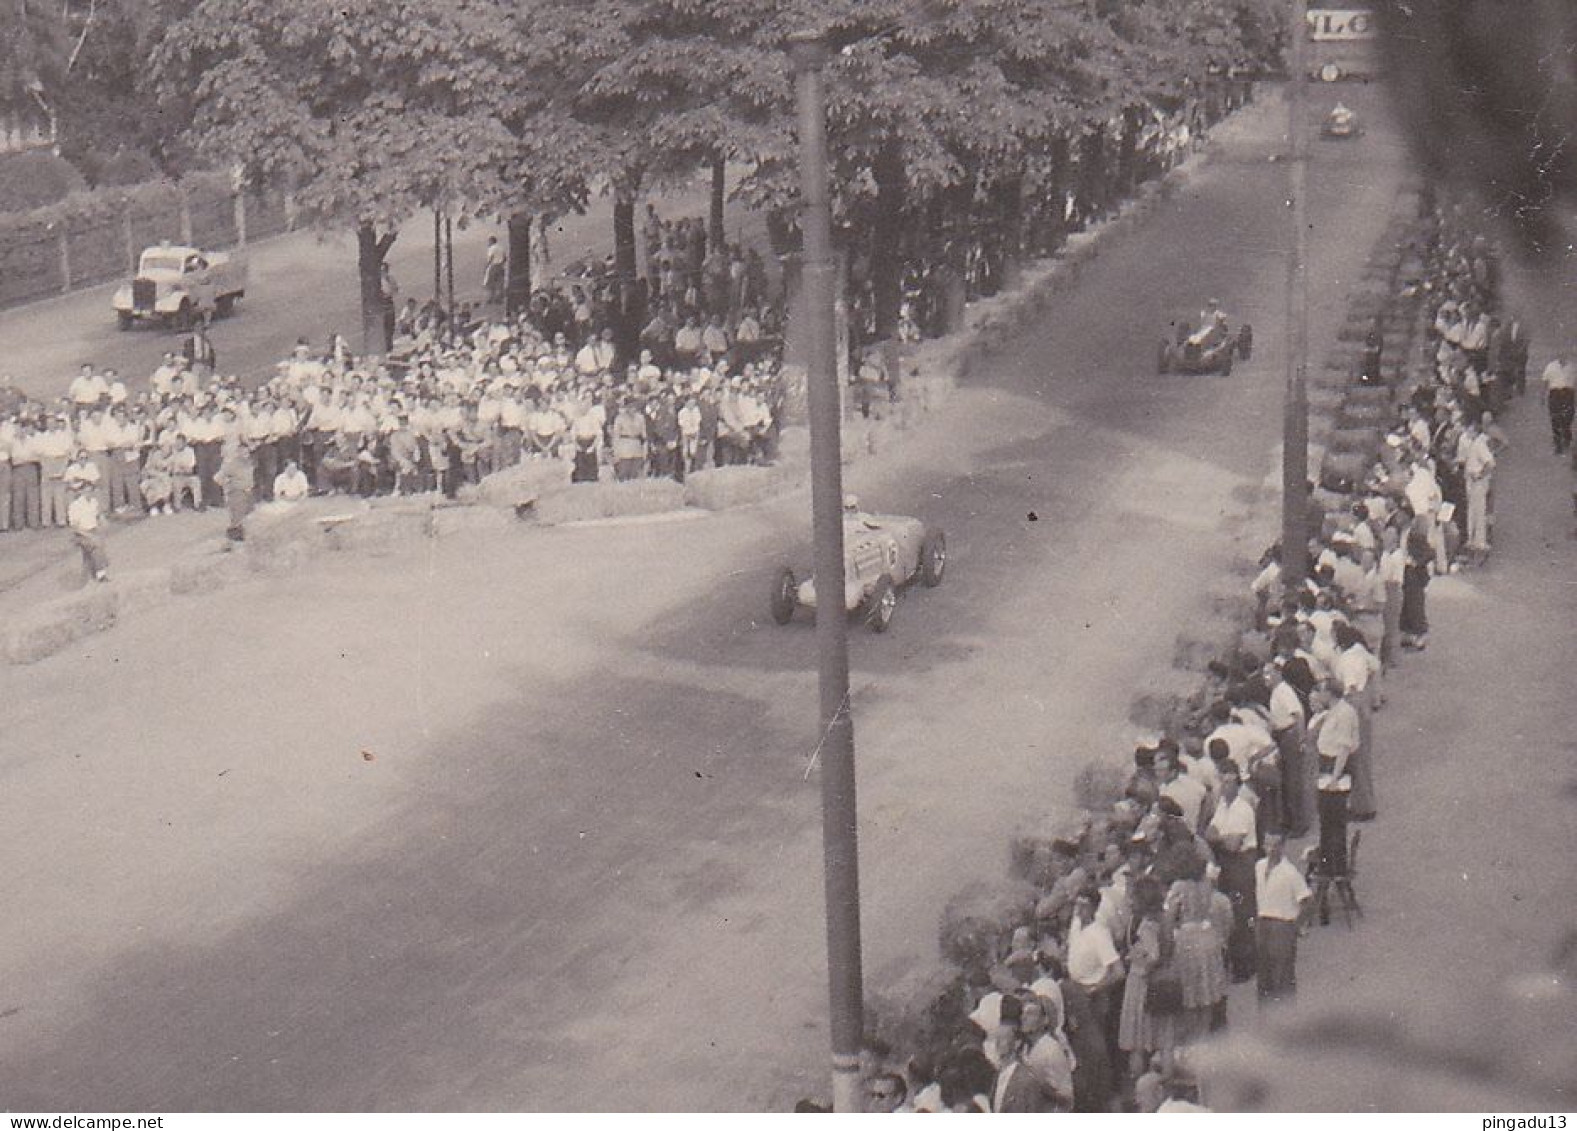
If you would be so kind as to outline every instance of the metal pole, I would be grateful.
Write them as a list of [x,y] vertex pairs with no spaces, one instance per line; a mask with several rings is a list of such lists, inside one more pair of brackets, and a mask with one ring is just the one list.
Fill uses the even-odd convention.
[[437,306],[441,305],[443,297],[442,288],[442,264],[443,260],[442,223],[442,217],[438,208],[433,209],[433,246],[434,250],[433,273],[433,304]]
[[454,273],[453,224],[451,217],[446,216],[444,220],[444,231],[446,255],[447,308],[452,319],[456,311]]
[[1308,124],[1306,120],[1307,45],[1308,39],[1307,0],[1292,0],[1292,9],[1288,125],[1290,145],[1289,190],[1291,237],[1286,299],[1287,349],[1283,431],[1282,579],[1285,586],[1299,585],[1307,573],[1308,421],[1306,378],[1308,343],[1308,239],[1307,206]]
[[818,36],[802,35],[790,38],[789,47],[796,74],[803,205],[802,215],[804,312],[807,322],[807,377],[810,428],[820,714],[819,760],[822,789],[825,892],[834,1111],[862,1111],[860,1053],[863,1042],[863,1019],[856,792],[853,725],[848,700],[847,616],[845,611],[840,434],[842,405],[837,382],[834,311],[837,269],[832,249],[822,70],[830,49]]

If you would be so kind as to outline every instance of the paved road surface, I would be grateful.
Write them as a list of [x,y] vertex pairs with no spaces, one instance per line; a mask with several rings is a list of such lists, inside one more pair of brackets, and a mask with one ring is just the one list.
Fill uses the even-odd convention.
[[[526,528],[437,542],[399,558],[325,561],[293,576],[187,599],[30,668],[5,671],[10,704],[0,818],[14,845],[0,899],[18,909],[0,933],[0,1095],[12,1107],[93,1109],[784,1109],[797,1095],[824,1094],[825,1015],[816,783],[806,773],[815,738],[813,635],[807,623],[779,629],[765,617],[767,582],[779,560],[809,561],[802,497],[692,523],[543,532]],[[1259,549],[1249,504],[1263,496],[1280,418],[1283,179],[1275,117],[1258,111],[1191,186],[1099,258],[1043,322],[1021,335],[897,455],[861,465],[849,482],[875,508],[923,515],[947,528],[953,557],[946,585],[905,597],[889,635],[852,643],[868,984],[887,992],[936,968],[935,931],[943,901],[966,885],[1001,878],[1014,825],[1067,808],[1070,778],[1091,754],[1129,749],[1125,710],[1136,688],[1166,675],[1176,633],[1204,609],[1230,558]],[[1372,132],[1352,146],[1319,146],[1311,178],[1317,344],[1330,339],[1345,286],[1385,223],[1403,167],[1399,145],[1365,90],[1356,93]],[[1256,358],[1228,379],[1154,377],[1156,328],[1213,295],[1258,326]]]

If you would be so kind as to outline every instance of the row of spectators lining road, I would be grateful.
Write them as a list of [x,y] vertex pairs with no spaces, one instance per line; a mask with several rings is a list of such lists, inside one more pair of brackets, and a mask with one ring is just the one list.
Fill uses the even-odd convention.
[[957,973],[945,992],[912,1013],[874,1018],[866,1073],[868,1106],[880,1111],[1208,1111],[1194,1048],[1229,1026],[1229,988],[1250,981],[1268,1008],[1296,995],[1299,942],[1335,918],[1358,930],[1362,919],[1357,868],[1362,823],[1381,818],[1386,792],[1385,758],[1377,755],[1373,714],[1384,706],[1384,674],[1427,646],[1427,590],[1432,575],[1483,565],[1492,549],[1494,465],[1507,446],[1493,414],[1526,391],[1527,342],[1515,317],[1497,314],[1497,257],[1459,208],[1426,205],[1407,240],[1378,256],[1388,269],[1375,311],[1354,308],[1361,342],[1323,475],[1336,489],[1311,487],[1307,581],[1283,585],[1280,546],[1269,549],[1252,584],[1255,623],[1209,665],[1209,677],[1136,748],[1132,770],[1120,787],[1092,766],[1079,782],[1092,815],[1061,831],[1036,830],[1015,840],[1012,884],[959,896],[945,911],[941,942]]
[[674,276],[643,333],[641,355],[622,365],[613,341],[605,290],[590,278],[538,292],[518,318],[408,303],[397,315],[395,345],[383,363],[361,365],[337,334],[320,350],[301,341],[272,378],[249,390],[238,377],[215,375],[213,347],[201,329],[152,374],[147,390],[132,393],[116,374],[85,367],[58,404],[49,405],[14,396],[0,408],[0,530],[66,525],[71,487],[84,484],[102,512],[129,515],[228,505],[236,538],[249,505],[317,493],[457,495],[461,487],[526,461],[562,461],[574,482],[684,476],[705,468],[774,461],[782,422],[781,337],[777,308],[742,305],[765,283],[749,283],[741,270],[739,285],[718,296],[726,313],[713,313],[694,276]]

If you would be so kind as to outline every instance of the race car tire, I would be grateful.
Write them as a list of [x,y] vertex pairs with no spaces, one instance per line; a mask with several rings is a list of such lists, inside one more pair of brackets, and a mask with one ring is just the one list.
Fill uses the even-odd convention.
[[215,319],[229,318],[234,312],[235,296],[225,295],[219,297],[216,301],[214,312]]
[[1236,347],[1238,355],[1245,362],[1251,358],[1253,345],[1253,332],[1250,324],[1245,323],[1240,329],[1237,338]]
[[798,583],[791,569],[783,568],[777,573],[771,595],[770,606],[772,618],[779,625],[785,625],[790,621],[797,606],[797,593]]
[[942,531],[936,530],[928,534],[922,544],[920,555],[920,574],[923,585],[927,587],[935,587],[941,584],[944,577],[946,566],[946,540]]
[[878,582],[864,605],[864,618],[867,628],[874,633],[884,633],[890,625],[896,608],[897,594],[889,578],[884,576]]
[[1224,377],[1230,376],[1232,372],[1234,360],[1234,353],[1231,348],[1227,348],[1224,352],[1219,370],[1219,374]]
[[1158,375],[1167,375],[1171,370],[1171,356],[1169,343],[1163,341],[1158,349],[1157,370]]
[[125,311],[117,311],[117,329],[122,332],[129,331],[133,328],[135,320],[132,314]]

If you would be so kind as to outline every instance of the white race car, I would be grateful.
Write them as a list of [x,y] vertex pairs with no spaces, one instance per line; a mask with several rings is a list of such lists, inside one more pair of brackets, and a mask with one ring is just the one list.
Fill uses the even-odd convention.
[[[852,498],[845,504],[844,527],[845,585],[844,606],[849,613],[859,612],[872,632],[885,632],[896,608],[898,591],[917,579],[929,588],[941,584],[946,566],[946,543],[943,533],[914,518],[863,513]],[[798,581],[792,569],[784,567],[778,573],[772,590],[770,608],[776,624],[787,624],[798,607],[816,608],[817,596],[813,577]]]

